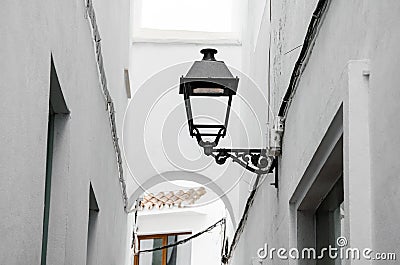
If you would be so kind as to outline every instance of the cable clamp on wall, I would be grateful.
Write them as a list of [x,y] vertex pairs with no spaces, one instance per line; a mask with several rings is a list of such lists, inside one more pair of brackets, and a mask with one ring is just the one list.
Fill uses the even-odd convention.
[[277,116],[275,120],[275,124],[274,125],[272,129],[271,127],[269,134],[270,134],[269,141],[269,146],[268,150],[269,155],[273,156],[275,157],[280,155],[281,154],[282,142],[282,138],[284,130],[284,118],[280,116]]

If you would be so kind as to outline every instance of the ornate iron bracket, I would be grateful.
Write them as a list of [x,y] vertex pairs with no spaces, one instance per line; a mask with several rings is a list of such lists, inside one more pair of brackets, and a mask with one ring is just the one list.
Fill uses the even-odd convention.
[[[230,158],[235,162],[250,171],[260,175],[263,174],[273,173],[274,168],[277,168],[277,162],[276,157],[272,155],[268,155],[268,149],[235,149],[215,148],[216,144],[213,142],[205,142],[201,141],[200,144],[204,149],[205,155],[214,157],[217,164],[221,165],[225,163],[228,158]],[[270,184],[277,188],[278,186],[277,174],[275,174],[275,182]]]

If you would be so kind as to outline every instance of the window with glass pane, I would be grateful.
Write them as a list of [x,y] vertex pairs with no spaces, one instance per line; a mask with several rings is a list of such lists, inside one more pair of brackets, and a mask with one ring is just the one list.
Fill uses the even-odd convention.
[[[151,252],[141,253],[139,256],[135,256],[134,264],[137,265],[187,265],[191,264],[191,243],[190,241],[183,244],[176,246],[156,251]],[[189,233],[182,233],[178,234],[173,234],[153,235],[139,236],[139,246],[140,250],[145,250],[152,249],[172,244],[184,239],[191,235]]]

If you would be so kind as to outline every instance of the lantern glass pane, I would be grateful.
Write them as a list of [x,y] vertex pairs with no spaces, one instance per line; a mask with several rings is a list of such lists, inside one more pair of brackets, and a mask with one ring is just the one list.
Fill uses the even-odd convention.
[[228,107],[228,103],[229,97],[216,97],[199,96],[195,97],[191,97],[191,105],[192,109],[193,121],[194,125],[199,125],[201,126],[206,125],[209,127],[205,128],[200,127],[199,129],[201,133],[218,133],[220,127],[216,126],[221,126],[225,124],[225,120]]

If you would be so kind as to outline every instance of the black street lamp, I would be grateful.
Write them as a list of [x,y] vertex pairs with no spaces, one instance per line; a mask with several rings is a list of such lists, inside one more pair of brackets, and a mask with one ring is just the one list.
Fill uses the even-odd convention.
[[[202,49],[203,59],[200,61],[195,61],[186,76],[181,76],[180,81],[179,93],[183,94],[184,98],[190,135],[195,138],[200,146],[204,148],[204,153],[208,156],[213,156],[218,164],[224,164],[229,157],[242,166],[252,172],[259,174],[271,173],[277,162],[274,155],[270,155],[267,149],[236,149],[216,148],[220,139],[225,137],[227,129],[232,100],[237,91],[239,81],[239,77],[234,77],[226,65],[223,61],[217,61],[214,56],[218,51],[214,49]],[[211,124],[197,121],[193,116],[192,107],[194,98],[215,98],[215,97],[227,99],[225,118],[224,122]],[[214,140],[204,140],[203,137],[214,137]],[[277,188],[277,178],[273,184]]]

